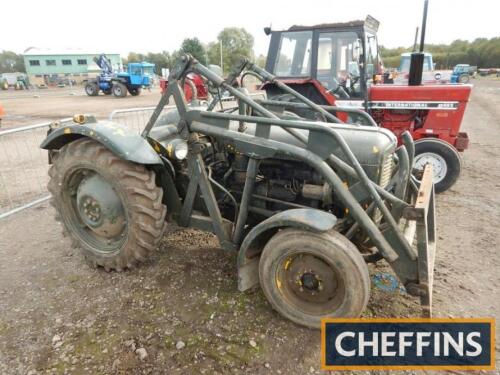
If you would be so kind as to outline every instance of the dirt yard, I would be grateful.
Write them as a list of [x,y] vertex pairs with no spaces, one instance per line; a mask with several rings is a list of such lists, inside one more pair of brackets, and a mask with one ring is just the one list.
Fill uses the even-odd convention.
[[5,113],[2,122],[2,130],[18,126],[27,125],[64,118],[83,113],[92,114],[100,118],[106,118],[112,110],[135,107],[144,107],[156,105],[160,97],[159,88],[154,88],[150,91],[144,89],[139,96],[135,97],[128,95],[124,98],[116,98],[112,96],[106,96],[102,94],[97,97],[90,97],[86,95],[82,86],[76,86],[72,89],[68,88],[55,88],[24,91],[0,90],[0,102],[4,105]]
[[[145,264],[131,272],[117,273],[89,268],[79,253],[71,248],[68,239],[63,238],[52,208],[45,204],[0,221],[0,362],[0,374],[70,373],[81,374],[190,374],[237,373],[260,374],[319,374],[319,332],[303,329],[283,319],[271,309],[260,291],[242,294],[237,291],[235,257],[218,248],[214,237],[204,233],[171,227],[158,252]],[[439,317],[500,317],[500,131],[500,82],[477,79],[463,125],[472,140],[470,148],[463,156],[463,170],[461,178],[451,190],[438,197],[438,246],[434,292],[434,316]],[[159,98],[157,93],[147,93],[137,99],[91,98],[83,96],[2,100],[9,115],[35,120],[64,117],[83,108],[86,112],[97,111],[105,116],[112,108],[151,105]],[[400,292],[386,293],[373,286],[371,299],[365,317],[418,317],[419,309],[415,299]],[[373,274],[387,272],[389,268],[382,262],[369,270]],[[10,118],[4,126],[18,125],[18,120]]]

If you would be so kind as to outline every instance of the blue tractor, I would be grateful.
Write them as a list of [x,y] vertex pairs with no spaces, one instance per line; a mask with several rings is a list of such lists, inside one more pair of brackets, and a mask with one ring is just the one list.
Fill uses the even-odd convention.
[[469,83],[470,79],[470,77],[473,73],[475,68],[477,69],[477,67],[471,67],[469,64],[457,64],[454,68],[450,79],[451,83]]
[[153,64],[144,62],[140,63],[128,63],[128,71],[115,73],[112,68],[110,60],[103,54],[94,60],[101,70],[101,74],[94,79],[86,81],[85,86],[85,92],[90,96],[97,96],[101,90],[106,96],[112,94],[116,97],[124,97],[129,93],[133,96],[139,95],[143,87],[150,87],[152,83],[155,65]]

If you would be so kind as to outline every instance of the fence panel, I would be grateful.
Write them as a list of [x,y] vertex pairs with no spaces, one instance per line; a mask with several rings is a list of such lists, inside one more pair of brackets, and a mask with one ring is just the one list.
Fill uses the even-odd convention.
[[[46,186],[48,181],[48,157],[47,152],[39,147],[46,135],[51,122],[48,122],[7,130],[0,132],[0,219],[13,213],[47,200],[49,197]],[[60,122],[72,120],[64,119]]]
[[[140,133],[144,128],[156,107],[143,107],[141,108],[137,108],[123,109],[115,110],[111,112],[108,118],[109,120],[114,122],[125,127],[130,130]],[[176,108],[175,106],[166,106],[162,111],[162,112],[159,118],[161,120],[161,116],[172,110]]]
[[[49,199],[47,188],[48,176],[48,158],[47,151],[40,149],[40,145],[46,135],[52,121],[38,124],[0,131],[0,219]],[[111,112],[108,119],[132,131],[139,133],[143,130],[155,108],[155,107],[122,109]],[[177,107],[174,106],[166,106],[159,118],[163,115]],[[72,121],[69,117],[58,121],[62,123]],[[225,98],[226,102],[234,98]]]

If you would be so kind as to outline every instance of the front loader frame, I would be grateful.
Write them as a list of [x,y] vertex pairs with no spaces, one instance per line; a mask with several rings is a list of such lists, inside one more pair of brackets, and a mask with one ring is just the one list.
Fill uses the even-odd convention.
[[[420,185],[411,178],[413,151],[411,139],[398,149],[400,163],[398,173],[394,174],[400,185],[393,194],[370,180],[346,142],[336,128],[346,126],[356,129],[356,125],[349,125],[313,122],[302,119],[282,119],[247,94],[233,87],[232,82],[245,68],[265,80],[273,77],[266,72],[244,59],[226,81],[188,55],[184,55],[181,61],[171,73],[167,89],[142,133],[143,138],[147,138],[165,105],[173,98],[180,116],[177,128],[179,135],[189,142],[188,162],[190,182],[182,206],[173,216],[180,225],[195,227],[215,233],[224,249],[239,251],[238,262],[239,270],[255,268],[246,266],[256,263],[256,255],[248,241],[244,241],[254,230],[265,231],[259,224],[245,236],[246,224],[259,164],[262,159],[284,156],[292,157],[309,165],[321,174],[348,210],[354,220],[354,224],[364,231],[383,257],[387,260],[410,294],[420,296],[425,316],[431,316],[432,284],[433,267],[436,245],[434,210],[434,195],[431,166],[426,166]],[[230,140],[238,151],[249,158],[244,186],[236,223],[222,218],[201,153],[202,149],[198,141],[198,134]],[[179,83],[191,71],[202,76],[212,84],[231,93],[240,103],[249,107],[261,116],[248,116],[244,110],[237,114],[196,110],[188,107],[183,91]],[[360,204],[336,173],[334,168],[341,170],[348,175],[357,179],[365,192],[372,200],[371,209],[378,208],[384,219],[383,225],[379,227]],[[304,148],[270,139],[271,126],[279,126],[305,144]],[[288,91],[293,94],[305,105],[340,123],[333,115],[287,87]],[[230,129],[231,121],[256,124],[255,136]],[[198,214],[193,207],[199,189],[210,216]],[[240,272],[240,289],[251,287],[255,282],[248,272]],[[347,163],[330,154],[333,145],[339,146],[346,158]],[[300,226],[300,217],[318,210],[308,208],[305,212],[297,213],[296,225]],[[410,246],[416,233],[417,251]],[[308,138],[296,130],[308,130]],[[408,196],[416,196],[416,201],[413,205]],[[407,224],[400,228],[403,221]]]

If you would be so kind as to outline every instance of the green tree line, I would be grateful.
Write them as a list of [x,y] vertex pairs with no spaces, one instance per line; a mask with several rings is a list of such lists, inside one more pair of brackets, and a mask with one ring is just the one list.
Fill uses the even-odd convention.
[[[496,37],[490,39],[482,38],[478,38],[471,42],[463,40],[456,40],[449,44],[429,44],[425,46],[425,51],[432,53],[434,62],[437,69],[451,69],[458,64],[468,64],[472,66],[478,66],[478,68],[500,68],[500,37]],[[401,47],[389,49],[381,46],[380,50],[385,66],[394,68],[398,67],[401,53],[412,51],[412,47],[407,48]]]

